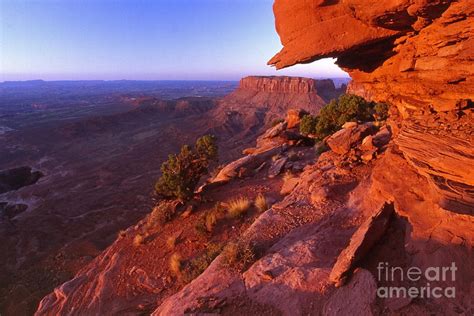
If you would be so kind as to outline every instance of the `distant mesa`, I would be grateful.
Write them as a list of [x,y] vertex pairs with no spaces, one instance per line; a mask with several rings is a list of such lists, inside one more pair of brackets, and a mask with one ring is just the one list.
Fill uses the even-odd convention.
[[323,99],[323,101],[328,102],[345,91],[346,86],[344,85],[337,90],[333,80],[329,79],[316,79],[300,77],[278,76],[248,76],[240,80],[239,90],[249,90],[257,92],[277,93],[294,94],[316,94]]
[[[274,120],[279,119],[290,109],[296,109],[315,114],[326,104],[332,99],[337,97],[346,91],[346,86],[344,85],[337,89],[331,79],[318,80],[309,78],[280,76],[249,76],[240,80],[239,86],[234,92],[223,98],[217,111],[222,112],[226,112],[228,116],[232,114],[247,117],[243,119],[245,126],[267,125]],[[221,115],[215,114],[216,118]]]

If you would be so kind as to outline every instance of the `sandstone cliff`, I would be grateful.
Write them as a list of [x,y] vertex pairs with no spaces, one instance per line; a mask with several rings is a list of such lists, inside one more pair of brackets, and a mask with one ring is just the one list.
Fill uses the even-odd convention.
[[[236,102],[240,102],[245,101],[240,105],[245,107],[248,102],[253,106],[260,104],[260,106],[273,107],[277,106],[281,107],[300,109],[304,109],[311,112],[317,112],[323,105],[339,95],[345,92],[345,85],[337,90],[333,81],[329,79],[320,80],[298,77],[274,76],[251,76],[241,79],[238,89],[223,100],[226,100],[234,98]],[[279,115],[285,114],[284,109]]]
[[337,57],[337,63],[351,75],[353,80],[348,90],[374,100],[387,102],[397,109],[400,117],[396,122],[400,135],[395,140],[409,162],[423,174],[440,193],[440,205],[455,212],[467,212],[473,215],[474,161],[472,146],[474,135],[472,129],[474,89],[474,69],[472,61],[474,54],[474,0],[454,1],[380,1],[376,3],[359,1],[298,1],[290,2],[277,0],[274,5],[276,25],[284,47],[269,63],[281,68],[326,57]]
[[[241,273],[223,268],[221,256],[199,278],[161,304],[154,314],[161,315],[216,311],[229,314],[229,305],[248,306],[256,303],[271,307],[286,315],[320,314],[325,315],[353,315],[472,314],[472,298],[474,294],[473,255],[474,233],[474,156],[472,150],[474,135],[472,129],[474,89],[473,45],[474,1],[333,1],[275,0],[276,27],[284,47],[270,62],[278,68],[309,62],[326,57],[337,57],[338,62],[352,77],[350,92],[391,105],[391,115],[388,121],[391,141],[366,167],[354,163],[354,154],[370,145],[377,136],[367,136],[357,149],[352,145],[358,128],[352,127],[334,134],[329,142],[332,151],[321,156],[299,176],[298,184],[285,199],[257,219],[242,237],[263,247],[263,255],[246,271]],[[409,287],[413,285],[405,279],[381,280],[377,275],[377,265],[381,262],[404,269],[457,266],[456,280],[435,280],[432,286],[454,286],[457,297],[380,298],[375,294],[379,286]]]
[[316,114],[326,103],[344,93],[346,89],[345,84],[337,89],[331,79],[320,80],[298,77],[274,76],[251,76],[241,79],[239,86],[236,90],[220,100],[217,107],[210,113],[210,118],[214,123],[209,132],[218,135],[228,135],[232,142],[238,145],[234,148],[238,151],[242,149],[241,145],[250,146],[257,135],[265,131],[274,121],[283,119],[289,109],[301,109],[311,113]]
[[[335,1],[276,0],[274,7],[277,28],[285,48],[269,62],[281,68],[326,57],[338,57],[338,63],[354,78],[349,91],[392,105],[387,125],[378,129],[371,123],[347,125],[328,139],[330,150],[309,161],[279,182],[269,178],[270,170],[292,170],[299,162],[299,153],[289,153],[286,144],[293,144],[295,131],[287,130],[289,122],[282,122],[264,134],[257,144],[273,144],[271,155],[257,146],[244,157],[225,167],[227,184],[223,187],[209,187],[212,194],[244,193],[253,198],[256,191],[281,186],[280,194],[274,204],[262,214],[249,216],[229,231],[230,239],[238,239],[251,248],[252,258],[245,268],[228,267],[224,253],[219,255],[202,274],[183,287],[167,277],[169,271],[165,267],[170,251],[160,252],[164,245],[163,238],[150,237],[149,243],[132,254],[122,251],[132,244],[132,238],[145,224],[130,228],[124,237],[74,279],[60,287],[42,301],[37,314],[100,313],[109,310],[126,313],[151,312],[155,315],[173,315],[211,313],[227,314],[342,315],[472,315],[473,279],[474,211],[474,155],[472,151],[473,85],[473,1],[414,1],[409,0],[368,2],[359,0]],[[376,275],[380,261],[403,269],[457,266],[456,279],[433,281],[432,286],[454,286],[457,297],[380,298],[376,296],[377,286],[427,286],[404,279],[385,281]],[[226,105],[229,113],[240,104],[260,104],[264,108],[280,109],[264,103],[265,94],[283,89],[294,95],[311,93],[312,85],[295,79],[276,82],[255,78],[245,80]],[[165,236],[176,228],[175,221],[164,227]],[[197,255],[182,249],[191,262]],[[267,159],[258,167],[252,164],[256,159]],[[111,285],[115,280],[122,284],[114,289]],[[286,95],[280,102],[293,103]],[[181,222],[180,227],[189,227],[189,222]],[[198,219],[194,212],[190,221]],[[118,265],[118,259],[128,262]],[[191,243],[195,237],[186,236]]]

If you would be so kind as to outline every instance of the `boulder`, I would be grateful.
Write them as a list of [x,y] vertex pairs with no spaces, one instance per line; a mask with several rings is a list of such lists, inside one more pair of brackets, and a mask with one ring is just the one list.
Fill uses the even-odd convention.
[[211,183],[220,182],[225,182],[242,175],[242,171],[248,172],[257,169],[264,162],[271,159],[274,156],[283,152],[287,149],[287,145],[283,143],[283,145],[275,147],[259,153],[246,156],[239,159],[230,163],[223,168],[214,179],[212,179]]
[[333,152],[343,155],[348,153],[352,147],[358,143],[366,136],[374,133],[376,129],[373,123],[366,123],[346,128],[340,130],[329,137],[326,142]]
[[340,254],[330,274],[330,279],[338,288],[346,282],[349,275],[356,265],[368,252],[372,247],[384,234],[389,224],[390,219],[394,211],[393,204],[387,204],[386,202],[378,212],[366,220],[357,230],[352,236],[349,244]]
[[390,130],[389,130],[387,126],[384,126],[373,136],[372,141],[373,145],[377,147],[381,147],[385,145],[390,141],[392,134]]
[[296,177],[292,177],[288,179],[284,181],[284,182],[281,189],[280,194],[285,195],[286,195],[292,192],[297,185],[299,184],[300,180],[300,179]]
[[343,124],[342,127],[344,129],[350,129],[356,127],[358,125],[357,122],[347,122]]
[[281,157],[273,162],[269,169],[268,173],[268,177],[271,178],[273,178],[277,176],[282,172],[286,162],[288,161],[288,158],[286,157]]
[[287,123],[285,122],[280,122],[271,128],[266,131],[262,137],[264,139],[269,138],[273,138],[281,134],[287,127]]

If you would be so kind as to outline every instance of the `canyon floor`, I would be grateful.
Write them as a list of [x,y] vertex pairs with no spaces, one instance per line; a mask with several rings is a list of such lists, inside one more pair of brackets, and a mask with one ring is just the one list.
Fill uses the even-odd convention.
[[[193,143],[197,137],[210,133],[219,137],[221,164],[239,157],[242,149],[249,147],[273,120],[282,118],[290,105],[296,102],[309,111],[316,111],[330,98],[339,95],[343,90],[336,90],[331,80],[317,83],[321,96],[317,94],[314,80],[298,79],[289,91],[289,84],[280,79],[251,77],[242,81],[240,89],[236,83],[223,82],[198,83],[151,83],[121,82],[105,84],[98,82],[60,83],[30,82],[17,85],[11,83],[3,89],[1,125],[9,128],[1,135],[2,151],[0,158],[0,170],[9,170],[1,180],[5,188],[0,196],[2,215],[0,227],[2,237],[1,282],[1,306],[5,314],[31,314],[36,310],[39,300],[56,286],[70,279],[114,241],[120,231],[132,226],[149,213],[156,201],[153,195],[153,186],[160,172],[160,166],[169,153],[176,152],[182,144]],[[272,89],[260,86],[266,79],[274,85]],[[42,175],[30,181],[30,172]],[[14,168],[31,167],[20,170]]]

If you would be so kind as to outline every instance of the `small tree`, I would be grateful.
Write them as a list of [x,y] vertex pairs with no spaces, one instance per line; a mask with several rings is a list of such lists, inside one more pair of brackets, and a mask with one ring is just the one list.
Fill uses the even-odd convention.
[[196,142],[196,149],[197,153],[200,157],[200,158],[204,159],[209,162],[210,161],[217,161],[218,159],[218,149],[216,137],[213,135],[207,135],[200,137]]
[[389,106],[385,103],[377,103],[374,108],[375,114],[374,112],[374,117],[379,121],[384,121],[388,118],[389,114],[388,115]]
[[310,115],[306,115],[301,119],[300,126],[300,133],[304,135],[316,134],[316,127],[318,123],[318,117],[316,116]]
[[182,146],[179,154],[173,154],[169,155],[168,160],[162,164],[161,169],[162,174],[155,185],[155,189],[158,194],[168,198],[176,198],[183,201],[191,198],[200,179],[208,171],[209,161],[217,159],[218,150],[215,137],[210,135],[206,135],[198,139],[194,151],[190,146],[186,145]]
[[316,133],[319,139],[322,139],[340,129],[344,123],[351,121],[372,121],[373,119],[372,113],[375,104],[372,102],[368,102],[363,98],[359,96],[346,94],[340,96],[337,100],[333,100],[327,105],[321,109],[319,116],[319,120],[316,127]]

